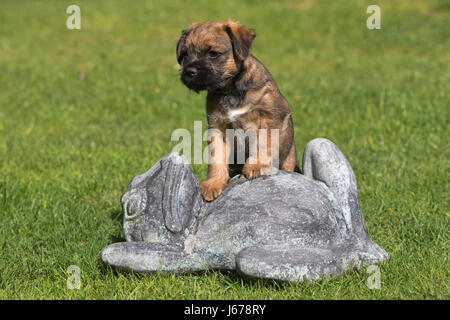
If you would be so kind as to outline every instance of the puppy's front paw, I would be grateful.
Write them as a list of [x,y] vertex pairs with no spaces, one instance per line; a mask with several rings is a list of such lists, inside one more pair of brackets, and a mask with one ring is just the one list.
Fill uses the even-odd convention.
[[249,179],[254,179],[260,177],[262,173],[262,169],[261,165],[257,164],[247,164],[243,166],[242,173]]
[[242,173],[249,179],[254,179],[259,177],[262,175],[268,174],[272,171],[271,168],[271,164],[254,163],[258,161],[253,159],[253,162],[249,159],[242,169]]
[[226,187],[227,183],[221,180],[209,179],[210,180],[203,181],[200,185],[200,191],[206,201],[212,201],[220,195],[224,189]]

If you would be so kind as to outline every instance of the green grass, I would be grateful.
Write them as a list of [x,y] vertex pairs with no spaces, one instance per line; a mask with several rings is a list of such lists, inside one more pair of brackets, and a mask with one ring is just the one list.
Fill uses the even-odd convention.
[[[299,1],[272,2],[266,1],[119,1],[75,1],[81,8],[82,30],[67,30],[65,10],[73,1],[25,1],[1,0],[0,9],[0,299],[429,299],[449,299],[449,203],[450,7],[447,1]],[[295,124],[295,136],[300,158],[305,144],[314,137],[327,137],[339,146],[352,164],[358,180],[361,202],[370,236],[390,253],[389,261],[381,265],[381,290],[370,290],[365,286],[369,273],[350,271],[342,276],[323,279],[313,283],[286,284],[269,281],[246,282],[232,272],[211,271],[193,275],[141,275],[116,272],[101,262],[99,252],[109,243],[122,240],[120,196],[132,177],[147,170],[177,143],[170,141],[171,132],[178,127],[193,130],[193,122],[200,119],[205,126],[204,94],[196,95],[180,84],[175,56],[175,45],[181,30],[193,22],[233,18],[257,31],[253,52],[270,70],[290,104]],[[366,9],[370,3],[381,6],[381,30],[367,30]],[[81,290],[68,290],[66,284],[68,265],[78,265],[81,270]],[[205,179],[207,165],[193,165],[200,179]]]

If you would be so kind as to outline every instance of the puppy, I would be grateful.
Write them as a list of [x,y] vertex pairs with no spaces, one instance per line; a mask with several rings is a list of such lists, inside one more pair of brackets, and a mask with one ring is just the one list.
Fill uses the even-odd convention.
[[[265,169],[273,166],[283,170],[299,172],[294,136],[293,124],[288,103],[279,90],[269,71],[250,52],[255,32],[234,21],[219,22],[211,21],[191,25],[187,30],[183,30],[176,47],[177,62],[182,65],[181,80],[188,88],[197,92],[207,89],[206,108],[208,127],[219,133],[211,137],[209,141],[210,156],[215,160],[209,162],[207,180],[201,183],[200,190],[205,200],[212,201],[221,194],[231,176],[242,173],[249,179],[254,179],[265,173]],[[226,139],[229,129],[256,132],[256,139],[246,139],[245,162],[236,164],[236,136],[231,139]],[[230,165],[231,154],[235,158]],[[258,152],[249,153],[250,149]]]

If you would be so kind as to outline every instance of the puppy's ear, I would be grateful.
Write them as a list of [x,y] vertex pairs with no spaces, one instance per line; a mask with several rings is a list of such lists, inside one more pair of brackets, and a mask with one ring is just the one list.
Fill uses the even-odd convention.
[[183,30],[181,34],[181,36],[177,43],[176,50],[176,54],[178,63],[181,65],[182,62],[185,54],[186,54],[185,42],[188,32],[187,30]]
[[237,22],[229,21],[225,23],[224,28],[231,40],[235,57],[243,61],[249,56],[252,43],[256,35],[254,31],[245,27]]

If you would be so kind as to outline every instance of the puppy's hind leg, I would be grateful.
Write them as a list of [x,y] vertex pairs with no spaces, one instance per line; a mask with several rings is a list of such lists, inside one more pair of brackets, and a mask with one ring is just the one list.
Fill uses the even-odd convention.
[[290,150],[286,158],[283,162],[280,167],[280,169],[293,172],[292,171],[300,173],[300,169],[299,169],[296,151],[295,143],[292,143]]

